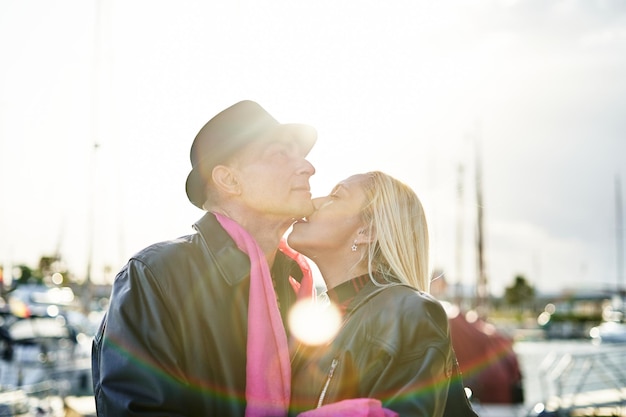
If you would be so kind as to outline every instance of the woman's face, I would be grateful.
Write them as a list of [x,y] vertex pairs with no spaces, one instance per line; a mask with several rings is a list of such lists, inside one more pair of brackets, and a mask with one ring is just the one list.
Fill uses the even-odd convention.
[[369,178],[364,174],[358,174],[339,182],[328,196],[313,199],[314,212],[305,219],[294,224],[293,229],[288,238],[289,245],[309,258],[314,259],[326,253],[336,255],[346,252],[351,252],[351,248],[363,227],[361,220],[360,213],[366,202],[366,198],[364,190],[364,183]]

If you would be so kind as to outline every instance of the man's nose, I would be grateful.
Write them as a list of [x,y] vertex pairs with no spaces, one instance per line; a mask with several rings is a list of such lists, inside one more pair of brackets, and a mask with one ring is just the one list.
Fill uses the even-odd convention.
[[305,174],[310,176],[314,175],[316,171],[314,166],[306,159],[302,159],[302,162],[300,167],[299,168],[298,173],[301,174]]

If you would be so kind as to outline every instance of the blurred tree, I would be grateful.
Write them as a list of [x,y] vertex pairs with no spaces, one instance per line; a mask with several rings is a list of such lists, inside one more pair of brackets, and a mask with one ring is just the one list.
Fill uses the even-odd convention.
[[41,256],[39,263],[39,270],[45,282],[50,285],[60,285],[65,286],[69,285],[69,274],[66,266],[59,256]]
[[31,268],[25,265],[17,265],[13,271],[13,282],[14,286],[25,284],[42,284],[43,278],[39,271],[31,269]]
[[55,257],[51,256],[43,256],[40,258],[39,265],[39,271],[41,272],[42,276],[48,276],[52,274],[53,268],[54,263],[58,261],[59,260]]
[[534,298],[535,294],[535,290],[527,281],[523,275],[517,275],[512,286],[505,288],[505,299],[508,305],[519,307],[519,311],[523,311],[525,306],[530,305]]
[[39,284],[59,286],[67,286],[71,285],[70,278],[71,275],[63,261],[57,256],[41,256],[37,268],[32,268],[23,264],[15,265],[12,270],[12,281],[10,286],[4,286],[3,282],[7,274],[0,265],[0,285],[5,292],[11,291],[20,285],[29,284]]

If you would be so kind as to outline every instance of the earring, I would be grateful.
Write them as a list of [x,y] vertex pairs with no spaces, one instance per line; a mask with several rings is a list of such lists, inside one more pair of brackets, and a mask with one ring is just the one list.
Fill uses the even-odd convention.
[[357,248],[357,241],[356,238],[352,246],[351,247],[352,252],[356,252]]

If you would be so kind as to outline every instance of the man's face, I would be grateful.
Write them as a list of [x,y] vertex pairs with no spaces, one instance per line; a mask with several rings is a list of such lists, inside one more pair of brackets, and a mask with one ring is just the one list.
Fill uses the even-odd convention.
[[309,179],[315,172],[314,167],[305,158],[297,143],[291,140],[278,140],[276,141],[260,141],[249,145],[242,149],[234,160],[233,167],[241,187],[241,200],[246,206],[264,216],[270,215],[278,218],[293,219],[301,218],[311,213],[313,209],[310,190]]

